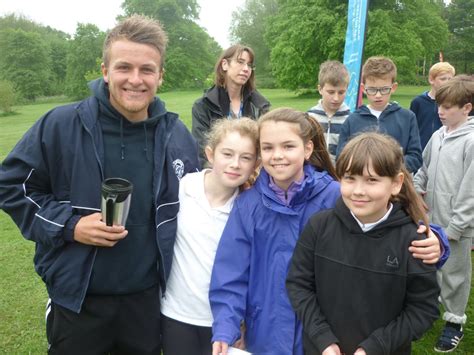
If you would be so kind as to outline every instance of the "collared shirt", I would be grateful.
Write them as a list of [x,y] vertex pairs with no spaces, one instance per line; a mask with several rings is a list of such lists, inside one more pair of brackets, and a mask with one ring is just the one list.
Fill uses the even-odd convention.
[[213,208],[206,197],[204,187],[204,177],[210,170],[206,169],[200,172],[188,174],[181,179],[179,193],[180,209],[178,215],[178,226],[171,271],[166,292],[162,301],[161,312],[168,317],[189,324],[206,327],[212,326],[213,319],[208,298],[208,294],[211,274],[217,247],[234,202],[238,194],[238,188],[224,205]]
[[356,217],[352,211],[350,211],[352,215],[357,222],[361,228],[363,232],[366,232],[371,230],[379,224],[386,220],[389,216],[393,208],[393,204],[391,202],[389,208],[389,209],[383,217],[377,221],[372,223],[363,223]]

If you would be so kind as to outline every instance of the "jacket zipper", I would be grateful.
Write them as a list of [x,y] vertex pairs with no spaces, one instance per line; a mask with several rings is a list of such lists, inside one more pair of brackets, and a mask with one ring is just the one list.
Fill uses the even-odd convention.
[[[83,123],[82,123],[85,130],[90,135],[94,152],[96,159],[98,163],[102,180],[104,179],[104,174],[103,169],[98,153],[94,137],[88,127]],[[91,275],[95,261],[98,249],[97,247],[94,247],[94,254],[92,259],[92,263],[91,267],[87,276],[88,283],[89,285]],[[79,311],[82,309],[82,305],[84,301],[86,292],[88,287],[85,287],[81,296]],[[78,112],[78,113],[80,117],[80,113]],[[81,121],[82,122],[82,118]]]
[[332,117],[328,117],[328,127],[327,131],[326,146],[326,147],[329,152],[329,143],[331,131],[331,123]]
[[[157,236],[157,230],[155,227],[155,236],[157,243],[158,250],[160,255],[160,266],[163,271],[163,282],[162,295],[164,295],[166,290],[166,269],[164,264],[163,255]],[[163,170],[165,162],[165,157],[163,157],[161,166],[160,167],[160,175],[156,190],[155,201],[158,202],[158,194],[159,192],[161,187]],[[165,152],[170,138],[171,136],[171,129],[169,129],[165,138],[163,147],[163,151]],[[156,221],[156,211],[155,213],[155,223]]]

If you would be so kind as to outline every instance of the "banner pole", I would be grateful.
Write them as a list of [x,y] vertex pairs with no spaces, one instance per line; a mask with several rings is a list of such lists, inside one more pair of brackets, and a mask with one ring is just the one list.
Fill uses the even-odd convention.
[[369,0],[349,0],[348,9],[347,24],[346,37],[343,62],[349,71],[350,79],[345,101],[351,111],[357,109],[362,102],[362,91],[360,87],[361,72],[363,59],[368,19],[368,6]]

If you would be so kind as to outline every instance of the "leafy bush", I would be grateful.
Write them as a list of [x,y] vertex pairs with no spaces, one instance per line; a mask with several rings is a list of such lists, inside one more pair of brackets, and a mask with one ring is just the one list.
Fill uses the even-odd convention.
[[0,82],[0,108],[3,112],[8,113],[12,112],[12,107],[15,103],[15,92],[12,84],[8,81],[3,80],[1,81]]
[[269,75],[258,75],[257,73],[256,78],[257,88],[268,88],[270,89],[277,88],[277,84],[276,81],[273,76]]

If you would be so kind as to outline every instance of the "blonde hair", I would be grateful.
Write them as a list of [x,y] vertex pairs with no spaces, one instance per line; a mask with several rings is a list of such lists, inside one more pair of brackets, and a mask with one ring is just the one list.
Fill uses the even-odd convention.
[[[222,67],[222,62],[224,59],[228,61],[234,59],[239,59],[243,52],[247,52],[250,58],[250,62],[254,64],[255,56],[254,51],[250,47],[239,44],[235,44],[223,51],[221,55],[217,61],[215,67],[215,85],[219,87],[225,87],[226,83],[226,73]],[[250,91],[255,91],[255,70],[251,70],[250,76],[246,83],[245,83],[244,87]]]
[[[374,132],[367,132],[358,135],[351,139],[346,145],[342,151],[336,163],[336,169],[337,175],[341,178],[348,172],[354,175],[363,175],[364,169],[369,169],[370,162],[373,169],[377,175],[384,177],[396,178],[399,173],[403,173],[404,178],[399,195],[391,196],[390,201],[395,202],[399,202],[410,217],[417,225],[421,219],[427,227],[429,223],[428,218],[425,212],[421,198],[416,192],[413,183],[411,175],[405,167],[403,153],[401,148],[397,141],[390,136]],[[429,233],[429,229],[427,229],[427,234]]]
[[397,68],[393,61],[389,58],[381,56],[374,56],[367,59],[363,66],[362,71],[362,84],[368,79],[374,79],[385,78],[389,79],[394,83],[396,79],[397,73]]
[[243,117],[239,119],[227,119],[217,120],[212,126],[210,130],[206,135],[206,146],[210,147],[214,151],[218,144],[222,142],[222,141],[226,135],[232,132],[237,132],[243,137],[249,137],[255,145],[256,151],[258,147],[258,127],[257,123],[253,120],[247,117]]
[[299,135],[305,144],[311,140],[313,143],[313,151],[308,161],[312,165],[320,171],[327,171],[332,177],[336,179],[336,174],[327,149],[323,131],[319,123],[305,112],[298,111],[291,108],[278,108],[263,115],[258,119],[259,129],[260,131],[263,124],[268,121],[294,123],[298,125],[300,129]]
[[116,41],[121,40],[126,40],[137,43],[151,46],[158,50],[161,56],[161,68],[163,68],[168,38],[159,21],[140,15],[135,14],[125,19],[113,28],[106,36],[103,47],[103,62],[106,68],[108,67],[109,61],[109,54],[111,45]]
[[455,69],[452,65],[447,62],[440,62],[438,63],[437,63],[432,66],[431,67],[429,71],[429,77],[430,79],[434,79],[438,76],[442,74],[448,73],[453,75],[454,77],[455,73]]
[[349,73],[345,65],[338,61],[332,60],[334,61],[329,61],[323,62],[320,66],[318,78],[318,83],[322,89],[326,83],[335,86],[349,86]]
[[[241,117],[243,118],[230,120],[228,119],[217,120],[212,126],[206,135],[206,147],[208,147],[214,152],[216,148],[225,138],[229,133],[236,132],[242,137],[248,137],[254,145],[256,158],[258,158],[258,147],[259,143],[258,138],[258,125],[255,120],[253,120],[247,117]],[[246,182],[241,186],[241,190],[245,189],[253,185],[258,175],[257,163],[255,170]]]

